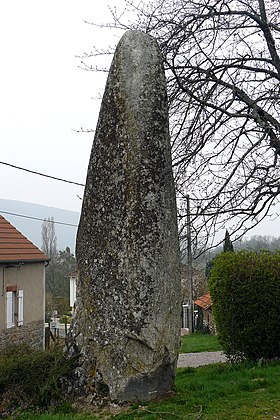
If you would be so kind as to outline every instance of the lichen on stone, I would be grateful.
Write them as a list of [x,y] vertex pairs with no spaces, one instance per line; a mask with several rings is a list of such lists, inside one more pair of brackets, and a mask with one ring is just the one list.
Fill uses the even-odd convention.
[[85,395],[92,393],[97,399],[105,393],[113,401],[147,401],[164,394],[172,388],[180,341],[180,265],[175,193],[171,164],[166,85],[161,54],[154,38],[139,31],[128,31],[122,38],[117,47],[108,77],[90,158],[76,248],[78,266],[79,270],[77,316],[70,335],[80,355],[79,368],[84,369],[85,380],[83,387]]

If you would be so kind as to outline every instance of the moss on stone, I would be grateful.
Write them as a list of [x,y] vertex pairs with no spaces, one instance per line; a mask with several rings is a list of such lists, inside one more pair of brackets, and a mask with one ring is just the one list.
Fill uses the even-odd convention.
[[[121,401],[142,399],[148,400],[167,392],[172,385],[180,340],[180,262],[176,212],[175,190],[172,174],[168,124],[166,87],[161,56],[155,40],[148,35],[135,31],[128,31],[121,40],[117,48],[108,77],[91,154],[77,241],[77,259],[81,277],[78,289],[78,316],[72,332],[73,340],[77,342],[83,356],[82,366],[92,387],[94,383],[106,385],[111,399]],[[92,377],[92,363],[96,368],[96,376]],[[164,379],[160,381],[164,370]]]

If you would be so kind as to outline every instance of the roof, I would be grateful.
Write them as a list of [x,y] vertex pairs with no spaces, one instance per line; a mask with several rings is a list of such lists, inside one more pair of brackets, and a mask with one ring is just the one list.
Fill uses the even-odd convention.
[[21,262],[38,262],[49,261],[49,257],[47,256],[12,225],[2,216],[0,214],[0,263]]
[[194,302],[197,306],[201,307],[201,308],[206,310],[207,309],[211,306],[212,306],[212,300],[209,292],[200,297],[195,301]]

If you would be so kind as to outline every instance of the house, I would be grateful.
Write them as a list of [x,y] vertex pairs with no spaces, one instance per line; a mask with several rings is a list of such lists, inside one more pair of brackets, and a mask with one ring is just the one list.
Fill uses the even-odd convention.
[[215,332],[215,328],[212,311],[212,300],[209,292],[205,294],[204,294],[194,301],[194,304],[198,307],[199,313],[199,317],[202,321],[202,324],[205,329],[208,330],[213,333]]
[[45,311],[45,266],[50,259],[4,218],[0,214],[0,349],[10,344],[26,342],[34,347],[44,348],[44,331],[45,325],[44,321]]
[[66,276],[70,278],[70,306],[73,314],[75,308],[76,300],[76,289],[78,273],[79,272],[75,271],[71,273]]
[[[191,290],[190,279],[188,265],[183,263],[181,265],[181,282],[182,304],[182,326],[183,330],[189,330],[190,328],[191,316],[190,318],[191,304],[191,293],[192,295],[192,299],[196,299],[208,290],[207,280],[205,275],[203,271],[196,267],[192,267],[192,293]],[[198,319],[197,314],[197,309],[193,315],[194,325],[195,329],[197,326]]]

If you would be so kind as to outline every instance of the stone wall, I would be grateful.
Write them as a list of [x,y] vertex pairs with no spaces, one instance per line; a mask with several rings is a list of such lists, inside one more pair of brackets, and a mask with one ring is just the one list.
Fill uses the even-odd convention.
[[44,320],[40,321],[35,321],[23,326],[10,328],[0,331],[0,349],[5,348],[12,344],[21,344],[25,343],[35,348],[42,349],[44,348]]

